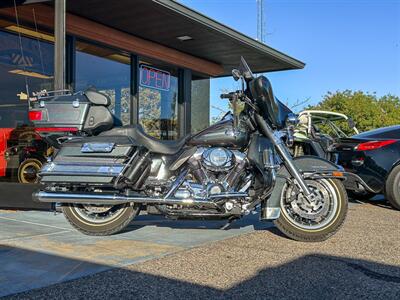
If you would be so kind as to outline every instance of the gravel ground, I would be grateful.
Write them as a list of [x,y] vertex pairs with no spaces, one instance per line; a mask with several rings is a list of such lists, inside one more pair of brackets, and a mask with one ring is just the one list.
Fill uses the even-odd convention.
[[159,259],[97,274],[80,279],[12,296],[8,299],[47,299],[51,298],[64,299],[96,299],[113,298],[168,299],[199,298],[234,299],[238,298],[259,299],[281,298],[290,299],[352,299],[356,298],[385,299],[400,299],[400,212],[375,203],[355,205],[351,207],[345,225],[337,235],[325,242],[312,244],[292,241],[282,236],[274,228],[268,231],[258,231],[223,241],[184,251]]

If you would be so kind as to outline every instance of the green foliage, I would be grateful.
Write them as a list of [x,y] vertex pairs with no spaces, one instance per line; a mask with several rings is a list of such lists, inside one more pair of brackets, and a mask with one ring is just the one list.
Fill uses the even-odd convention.
[[379,98],[374,94],[370,94],[359,91],[354,92],[349,90],[339,91],[333,93],[329,92],[324,96],[322,101],[316,105],[308,107],[307,109],[316,109],[337,112],[345,114],[354,120],[359,131],[366,131],[377,128],[382,127],[400,124],[400,98],[389,94]]

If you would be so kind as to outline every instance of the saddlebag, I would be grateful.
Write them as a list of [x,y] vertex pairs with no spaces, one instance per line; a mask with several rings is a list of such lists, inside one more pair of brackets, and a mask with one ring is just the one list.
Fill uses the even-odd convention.
[[68,142],[65,142],[57,153],[52,161],[43,166],[40,173],[41,182],[47,185],[54,184],[58,186],[86,186],[90,185],[113,186],[118,182],[124,180],[134,184],[143,173],[148,166],[148,162],[143,158],[145,150],[129,137],[123,136],[109,136],[105,137],[97,136],[98,137],[80,138],[76,138]]

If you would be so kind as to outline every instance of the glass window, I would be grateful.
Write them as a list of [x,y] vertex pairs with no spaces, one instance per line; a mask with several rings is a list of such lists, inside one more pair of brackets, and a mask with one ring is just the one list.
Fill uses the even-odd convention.
[[[23,93],[25,94],[39,91],[44,89],[51,90],[53,86],[53,70],[54,66],[53,51],[53,45],[36,38],[31,38],[21,35],[21,39],[17,34],[0,30],[0,127],[4,127],[13,128],[28,123],[28,104],[27,97],[20,97],[17,95]],[[3,27],[7,30],[12,30],[18,28],[13,25]]]
[[131,107],[130,104],[130,56],[116,50],[104,47],[101,47],[79,41],[76,45],[76,56],[75,91],[85,90],[89,88],[93,88],[108,95],[111,99],[112,104],[109,108],[113,114],[115,123],[118,126],[130,124]]
[[28,119],[29,104],[27,99],[33,93],[44,89],[53,90],[53,74],[54,63],[53,54],[53,36],[29,27],[22,22],[20,26],[8,21],[0,19],[0,181],[28,183],[34,182],[36,178],[35,174],[39,169],[41,165],[40,161],[45,161],[45,153],[47,153],[47,145],[39,139]]
[[209,77],[205,79],[194,75],[192,76],[191,91],[191,130],[193,134],[209,126],[210,99],[210,82]]
[[139,65],[139,122],[148,134],[159,139],[168,140],[177,139],[179,134],[178,119],[178,92],[179,88],[178,75],[178,69],[160,62],[146,59],[141,61]]

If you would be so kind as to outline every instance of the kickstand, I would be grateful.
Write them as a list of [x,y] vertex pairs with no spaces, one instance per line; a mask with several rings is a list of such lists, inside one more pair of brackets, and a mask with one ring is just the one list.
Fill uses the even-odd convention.
[[227,223],[223,225],[220,229],[223,230],[228,230],[233,222],[239,218],[233,217],[232,217],[228,219]]

